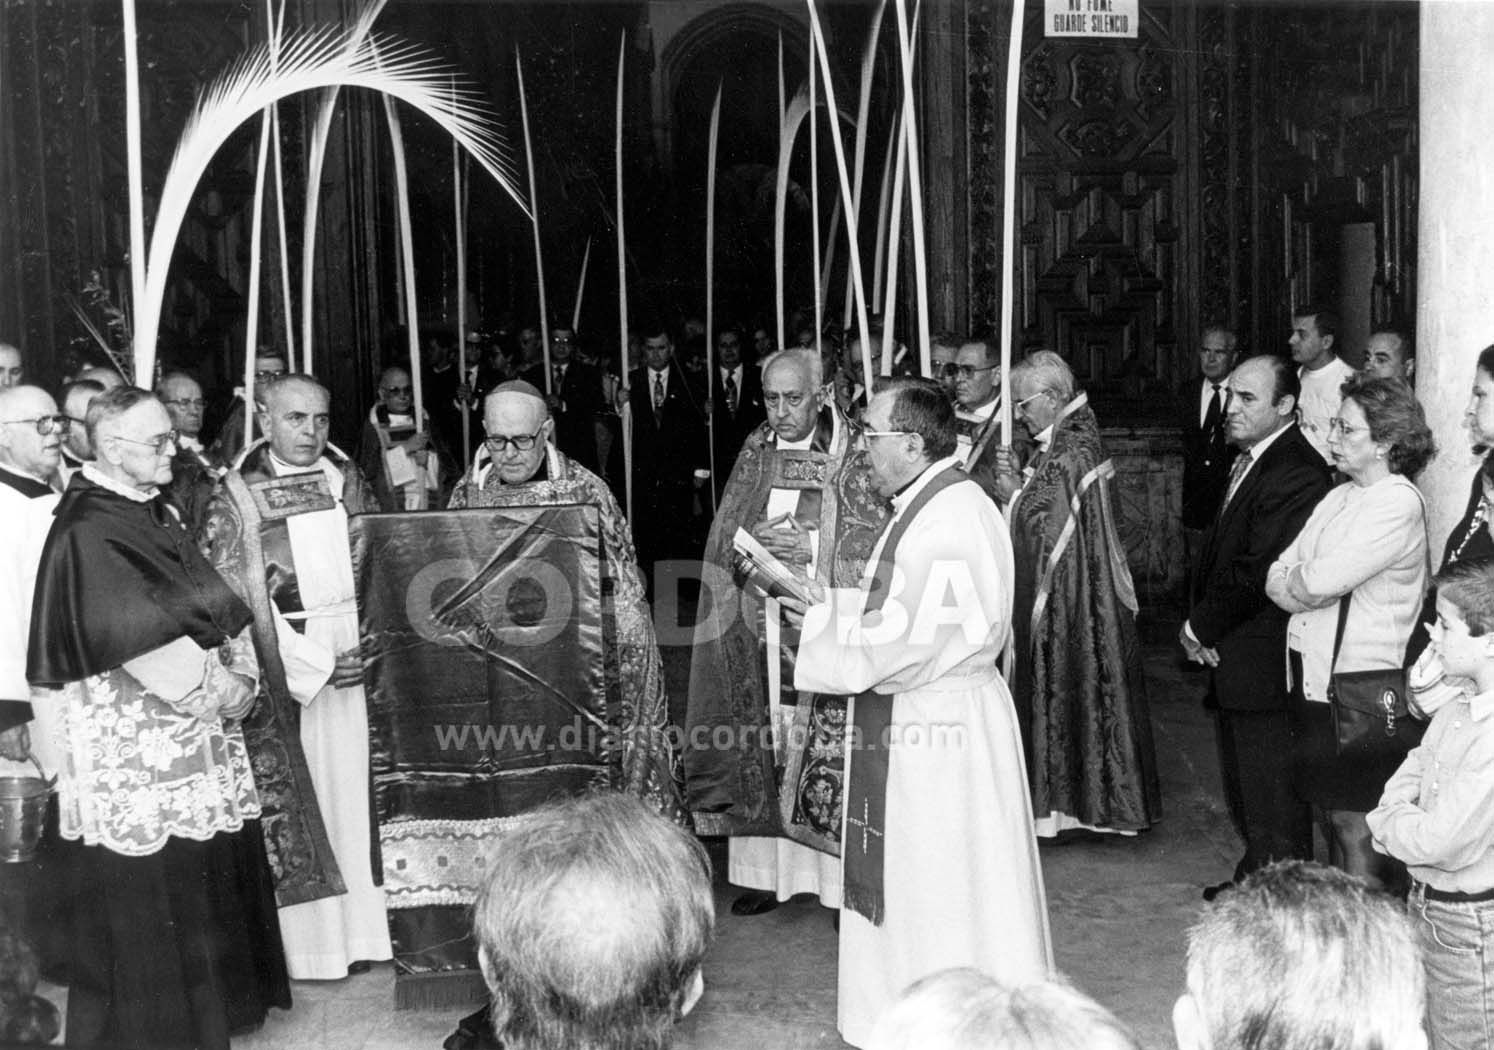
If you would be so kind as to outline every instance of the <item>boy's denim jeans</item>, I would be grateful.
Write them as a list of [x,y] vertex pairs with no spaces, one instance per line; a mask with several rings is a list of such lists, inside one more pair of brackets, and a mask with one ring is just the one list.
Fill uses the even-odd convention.
[[1407,905],[1423,955],[1427,981],[1428,1034],[1432,1050],[1483,1050],[1494,1045],[1494,901],[1471,903],[1426,900],[1420,883],[1412,889]]

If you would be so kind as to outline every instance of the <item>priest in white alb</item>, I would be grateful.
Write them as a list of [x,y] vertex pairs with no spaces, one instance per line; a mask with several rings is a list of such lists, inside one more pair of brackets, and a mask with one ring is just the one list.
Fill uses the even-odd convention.
[[256,391],[258,420],[267,438],[250,446],[227,476],[210,509],[204,535],[213,563],[254,612],[254,637],[262,668],[261,697],[244,727],[265,806],[264,833],[272,867],[289,972],[294,979],[336,979],[368,969],[368,963],[392,958],[380,869],[375,867],[370,799],[369,736],[347,518],[377,508],[357,466],[328,443],[329,395],[311,376],[285,374]]
[[845,1041],[864,1048],[880,1015],[912,981],[948,967],[974,967],[1014,985],[1044,978],[1053,965],[1045,899],[1015,711],[996,661],[1010,633],[1013,565],[1007,530],[993,502],[958,466],[954,411],[937,382],[925,379],[898,379],[876,394],[866,410],[863,435],[877,489],[892,501],[892,515],[867,564],[861,587],[820,590],[804,614],[794,681],[798,689],[853,695],[843,837],[844,903],[840,933],[838,1027]]

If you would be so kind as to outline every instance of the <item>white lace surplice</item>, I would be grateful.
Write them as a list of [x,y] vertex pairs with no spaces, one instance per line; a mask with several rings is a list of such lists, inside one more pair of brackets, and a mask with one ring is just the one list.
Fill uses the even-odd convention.
[[[62,706],[64,760],[59,777],[60,834],[65,838],[104,847],[124,856],[145,856],[160,850],[171,836],[204,842],[220,832],[241,830],[245,820],[258,819],[261,809],[239,723],[203,716],[199,704],[210,702],[201,691],[174,706],[149,691],[122,667],[72,683],[55,694]],[[215,675],[216,654],[202,653],[205,670]]]

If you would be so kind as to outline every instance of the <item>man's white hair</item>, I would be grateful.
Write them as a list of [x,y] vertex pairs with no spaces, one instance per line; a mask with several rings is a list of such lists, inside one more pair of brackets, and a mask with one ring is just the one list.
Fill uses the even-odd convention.
[[769,370],[778,362],[795,363],[809,376],[811,388],[816,389],[824,384],[824,370],[823,361],[819,353],[809,348],[791,347],[773,353],[765,362],[763,368],[763,375],[766,376]]
[[1259,870],[1206,909],[1188,933],[1186,981],[1214,1050],[1387,1050],[1418,1045],[1424,1005],[1424,969],[1410,926],[1400,906],[1352,876],[1320,864],[1286,860]]
[[1061,356],[1051,350],[1037,350],[1028,354],[1012,368],[1013,389],[1017,388],[1018,376],[1030,376],[1037,391],[1047,391],[1053,394],[1061,404],[1066,404],[1075,397],[1076,383],[1071,369]]
[[1005,1050],[1141,1050],[1134,1037],[1113,1014],[1060,977],[1019,985],[1007,985],[974,968],[947,969],[913,983],[876,1025],[868,1050],[987,1050],[996,1046]]

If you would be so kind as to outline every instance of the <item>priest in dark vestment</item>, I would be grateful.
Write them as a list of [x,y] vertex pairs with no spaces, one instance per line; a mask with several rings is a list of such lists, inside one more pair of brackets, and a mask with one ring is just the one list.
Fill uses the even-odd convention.
[[772,356],[763,371],[762,389],[769,419],[747,437],[722,496],[706,547],[705,562],[711,569],[709,612],[700,618],[693,647],[686,738],[713,742],[728,728],[734,748],[691,746],[686,753],[687,795],[698,832],[728,835],[728,879],[751,890],[732,905],[736,914],[758,914],[797,894],[814,893],[827,908],[841,906],[839,849],[847,697],[797,692],[793,686],[793,655],[798,636],[783,623],[777,601],[767,600],[753,587],[732,584],[733,536],[739,528],[747,530],[783,562],[828,586],[854,587],[888,512],[888,502],[875,492],[865,452],[858,448],[861,427],[844,416],[824,384],[821,357],[812,350],[788,349]]
[[148,392],[122,386],[98,396],[88,410],[87,426],[98,457],[75,474],[58,507],[38,568],[27,669],[38,703],[57,706],[60,831],[71,846],[67,875],[72,900],[67,1033],[68,1045],[184,1045],[225,1050],[231,1033],[258,1027],[271,1006],[290,1007],[290,997],[267,860],[257,824],[261,809],[239,721],[254,702],[258,670],[248,631],[251,612],[204,559],[160,489],[169,482],[176,438],[164,405]]
[[614,622],[615,641],[606,657],[606,674],[618,678],[622,708],[615,729],[623,751],[621,781],[614,787],[641,797],[664,816],[686,822],[679,782],[678,760],[667,737],[668,709],[662,664],[628,522],[604,481],[554,447],[554,424],[543,394],[526,380],[512,380],[496,386],[484,401],[485,441],[475,454],[474,462],[453,491],[449,507],[528,507],[573,503],[596,506],[603,538],[602,563],[605,615]]
[[1072,830],[1131,833],[1146,829],[1160,816],[1160,794],[1136,617],[1138,605],[1109,490],[1114,468],[1103,452],[1097,420],[1062,357],[1050,351],[1035,351],[1011,370],[1013,408],[1037,447],[1019,478],[1005,455],[997,490],[1011,499],[1007,512],[1016,559],[1012,692],[1026,736],[1037,834],[1048,838]]

